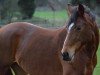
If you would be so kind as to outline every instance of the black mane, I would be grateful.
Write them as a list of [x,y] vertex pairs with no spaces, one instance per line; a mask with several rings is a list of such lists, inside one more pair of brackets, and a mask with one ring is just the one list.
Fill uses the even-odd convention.
[[94,13],[91,11],[85,11],[88,15],[89,13],[89,15],[94,22],[96,18]]

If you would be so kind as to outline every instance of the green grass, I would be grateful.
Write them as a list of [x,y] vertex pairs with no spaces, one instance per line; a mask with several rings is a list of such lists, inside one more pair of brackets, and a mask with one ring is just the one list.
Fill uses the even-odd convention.
[[94,74],[92,75],[100,75],[100,44],[98,50],[97,54],[97,58],[98,60],[96,68],[95,67]]
[[[68,19],[68,16],[66,10],[56,11],[54,13],[53,11],[37,11],[35,12],[34,17],[37,17],[46,21],[48,21],[46,24],[47,25],[49,24],[49,27],[50,25],[54,27],[58,27],[58,26],[61,26],[64,25],[65,22],[66,22],[66,20]],[[50,24],[49,23],[50,23]]]
[[36,17],[37,17],[45,19],[53,19],[55,15],[55,19],[67,19],[68,18],[66,10],[62,10],[60,11],[54,11],[56,12],[50,11],[36,11],[34,15]]

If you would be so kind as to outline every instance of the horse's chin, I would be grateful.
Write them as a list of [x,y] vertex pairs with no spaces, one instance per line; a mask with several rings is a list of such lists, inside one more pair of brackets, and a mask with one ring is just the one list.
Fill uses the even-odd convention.
[[73,65],[74,61],[67,61],[67,63],[71,65],[72,63]]
[[75,61],[73,60],[69,61],[66,62],[70,64],[71,64]]

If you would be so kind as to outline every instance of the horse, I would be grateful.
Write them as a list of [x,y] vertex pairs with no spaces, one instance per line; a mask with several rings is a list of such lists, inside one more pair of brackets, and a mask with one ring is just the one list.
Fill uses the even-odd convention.
[[64,24],[66,25],[62,27],[57,29],[50,29],[44,28],[34,25],[30,23],[24,22],[16,22],[8,24],[0,28],[0,75],[12,75],[11,70],[12,70],[12,68],[15,73],[15,75],[92,75],[93,73],[93,71],[97,63],[97,56],[96,54],[99,42],[99,33],[97,25],[95,21],[95,19],[91,11],[87,12],[86,9],[86,8],[88,8],[81,4],[75,7],[70,4],[68,4],[68,6],[67,10],[69,15],[69,19],[67,23]]

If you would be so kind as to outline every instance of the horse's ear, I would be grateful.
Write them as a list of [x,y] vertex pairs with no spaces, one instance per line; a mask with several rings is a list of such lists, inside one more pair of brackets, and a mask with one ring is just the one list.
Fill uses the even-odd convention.
[[79,16],[83,17],[84,13],[85,10],[83,5],[81,4],[78,5],[78,10]]
[[68,16],[71,16],[73,9],[72,5],[71,4],[67,4],[67,8]]

